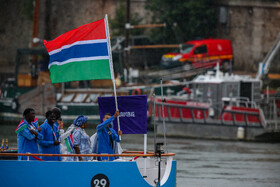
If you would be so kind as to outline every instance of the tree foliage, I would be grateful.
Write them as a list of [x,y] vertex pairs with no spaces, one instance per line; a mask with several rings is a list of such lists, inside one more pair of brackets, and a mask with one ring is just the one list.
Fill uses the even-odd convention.
[[[126,8],[124,3],[120,3],[120,4],[116,10],[116,15],[114,19],[110,20],[110,27],[112,31],[112,36],[121,36],[125,35],[125,31],[126,15]],[[130,16],[130,24],[133,25],[138,25],[142,20],[142,19],[139,15],[135,13],[131,13]],[[143,31],[138,29],[129,30],[132,35],[138,35],[143,33]]]
[[149,10],[153,12],[153,22],[158,23],[166,23],[166,28],[162,31],[163,28],[154,29],[151,33],[151,39],[156,43],[161,42],[163,37],[166,43],[182,43],[188,40],[199,38],[207,38],[213,35],[217,20],[214,7],[211,0],[149,0],[146,7]]
[[22,12],[25,17],[30,20],[32,20],[33,16],[33,0],[23,0],[21,1],[20,2],[23,10]]

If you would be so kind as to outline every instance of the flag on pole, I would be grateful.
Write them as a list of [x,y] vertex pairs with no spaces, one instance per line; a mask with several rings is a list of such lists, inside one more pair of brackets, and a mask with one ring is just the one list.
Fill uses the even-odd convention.
[[28,127],[24,120],[22,119],[16,129],[15,128],[15,133],[18,133],[26,128],[28,128]]
[[50,75],[52,83],[58,83],[63,82],[84,80],[105,79],[112,79],[113,71],[112,66],[110,47],[109,37],[107,25],[107,17],[98,21],[81,26],[73,30],[67,32],[59,36],[55,39],[51,41],[44,41],[44,45],[45,45],[50,56],[49,65]]
[[72,152],[73,148],[73,136],[71,133],[66,139],[65,137],[65,141],[66,147],[68,151],[68,152]]
[[[117,99],[119,106],[120,116],[119,114],[120,126],[121,131],[122,129],[123,134],[146,134],[147,132],[147,96],[143,95],[138,95],[140,96],[118,96]],[[99,97],[98,99],[100,118],[101,123],[102,122],[103,118],[106,113],[111,113],[112,115],[114,114],[116,109],[115,104],[115,98],[113,97]],[[118,129],[117,120],[113,120],[113,128],[117,131]]]
[[39,125],[38,118],[34,118],[36,119],[32,122],[33,125],[37,125],[35,127],[37,128]]

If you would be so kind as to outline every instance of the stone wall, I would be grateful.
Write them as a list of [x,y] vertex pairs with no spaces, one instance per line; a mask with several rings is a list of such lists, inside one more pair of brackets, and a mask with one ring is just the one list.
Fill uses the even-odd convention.
[[[226,10],[226,23],[219,23],[217,29],[217,37],[226,38],[231,40],[233,45],[234,53],[234,62],[235,60],[234,68],[247,71],[256,72],[258,67],[258,63],[262,61],[272,46],[277,37],[280,32],[280,3],[265,1],[267,2],[255,1],[244,1],[234,0],[228,1],[222,0],[217,5],[218,9],[223,6]],[[272,70],[280,72],[280,60],[278,56],[272,63]]]
[[11,1],[5,0],[1,0],[0,13],[0,69],[0,73],[6,73],[15,71],[14,66],[15,62],[16,50],[19,48],[25,48],[29,46],[31,39],[32,25],[32,21],[24,16],[24,12],[22,4],[20,0],[15,0]]
[[[69,0],[65,1],[61,0],[40,0],[39,32],[39,38],[50,40],[70,30],[82,25],[104,18],[104,14],[108,14],[109,19],[115,17],[116,8],[118,7],[120,3],[126,3],[126,0]],[[29,48],[32,35],[32,19],[25,15],[25,10],[24,3],[29,0],[0,0],[1,5],[0,8],[0,73],[0,82],[3,81],[3,74],[10,74],[15,72],[15,68],[16,50],[19,48]],[[143,17],[149,14],[144,8],[146,0],[131,0],[131,13],[137,13]],[[27,73],[30,71],[25,61],[25,65],[22,71]]]
[[[220,0],[216,1],[217,15],[220,7],[225,7],[227,11],[227,16],[226,23],[220,23],[217,27],[216,37],[231,39],[233,45],[235,61],[234,69],[244,69],[248,71],[256,71],[259,62],[262,61],[265,55],[269,50],[280,31],[280,5],[275,1],[263,1]],[[53,39],[63,33],[84,24],[103,18],[106,12],[110,18],[115,17],[116,7],[121,3],[125,3],[125,0],[69,0],[65,1],[61,0],[40,0],[39,31],[39,38],[43,38],[48,40]],[[27,0],[0,0],[0,69],[0,79],[3,74],[13,73],[15,68],[16,49],[21,48],[28,48],[30,44],[32,32],[32,19],[25,15],[25,9],[23,5]],[[131,13],[137,13],[144,18],[143,23],[150,23],[151,13],[144,9],[147,0],[131,0]],[[26,65],[25,71],[29,72],[28,65]],[[279,68],[280,64],[278,60],[277,68]]]

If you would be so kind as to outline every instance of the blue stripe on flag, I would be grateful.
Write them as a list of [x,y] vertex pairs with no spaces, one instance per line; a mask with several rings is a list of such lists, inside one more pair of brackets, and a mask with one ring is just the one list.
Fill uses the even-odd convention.
[[69,141],[69,144],[72,150],[73,150],[73,144],[70,137],[68,137]]
[[97,56],[95,57],[102,56],[108,56],[108,51],[107,44],[106,42],[104,43],[97,43],[89,44],[75,45],[69,48],[63,50],[57,53],[51,55],[50,58],[49,64],[50,64],[55,61],[56,62],[63,62],[70,59],[74,58],[91,57]]

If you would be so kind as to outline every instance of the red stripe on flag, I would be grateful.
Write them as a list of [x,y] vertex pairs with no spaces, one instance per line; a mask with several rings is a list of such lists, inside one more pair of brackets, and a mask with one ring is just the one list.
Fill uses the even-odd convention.
[[34,122],[33,120],[34,123],[38,122],[38,118],[35,118]]
[[84,25],[81,26],[73,30],[67,32],[59,36],[53,40],[48,42],[44,40],[44,43],[46,47],[48,52],[50,52],[56,49],[58,49],[65,45],[68,45],[78,41],[93,40],[102,39],[106,39],[105,21],[106,20],[102,19],[95,22]]
[[71,142],[73,142],[73,135],[71,134],[69,135]]
[[20,126],[24,123],[24,120],[22,119],[19,124],[15,130],[15,133],[17,131]]

